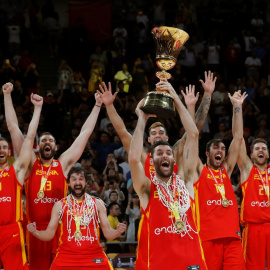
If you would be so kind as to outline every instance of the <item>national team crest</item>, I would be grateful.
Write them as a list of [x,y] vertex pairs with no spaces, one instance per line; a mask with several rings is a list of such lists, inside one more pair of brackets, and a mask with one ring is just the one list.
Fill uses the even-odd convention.
[[52,165],[52,167],[56,167],[60,164],[58,162],[54,161]]

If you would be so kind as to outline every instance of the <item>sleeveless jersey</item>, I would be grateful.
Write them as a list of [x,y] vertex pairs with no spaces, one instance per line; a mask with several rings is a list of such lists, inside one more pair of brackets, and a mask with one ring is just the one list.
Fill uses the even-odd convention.
[[[240,238],[239,218],[237,202],[230,180],[224,167],[222,165],[220,168],[222,172],[222,176],[225,190],[225,196],[229,202],[229,206],[225,208],[222,205],[222,197],[218,189],[217,185],[207,167],[205,165],[199,179],[194,185],[196,209],[196,217],[197,227],[201,240],[203,241],[227,237],[233,237]],[[213,173],[219,185],[221,183],[219,170],[212,170]]]
[[[264,188],[259,174],[258,173],[257,168],[254,164],[247,180],[241,185],[242,187],[243,198],[241,208],[241,222],[244,226],[245,223],[270,223],[270,211],[269,194],[267,195]],[[266,169],[268,170],[268,181],[270,181],[270,165],[268,165]],[[265,184],[265,171],[260,173],[261,174]]]
[[[35,162],[31,171],[30,176],[26,179],[25,183],[26,197],[27,198],[26,211],[28,222],[35,222],[39,224],[48,224],[50,220],[52,208],[55,203],[63,198],[67,195],[67,185],[65,176],[64,176],[61,164],[58,160],[54,160],[50,170],[49,174],[44,190],[45,195],[43,199],[40,199],[36,196],[40,188],[42,172],[42,165],[40,162],[39,157]],[[43,165],[43,170],[47,173],[50,166],[46,165]]]
[[148,264],[150,270],[163,269],[177,270],[182,269],[188,269],[188,266],[200,265],[200,269],[205,269],[205,265],[202,256],[198,235],[196,232],[195,224],[193,220],[191,208],[186,211],[187,222],[190,226],[187,232],[177,233],[172,223],[171,212],[164,206],[160,200],[157,188],[155,184],[151,183],[149,203],[145,211],[148,216],[149,226],[149,259]]
[[[60,223],[60,230],[59,245],[55,261],[56,266],[86,266],[103,265],[108,263],[108,260],[99,244],[99,222],[98,211],[96,205],[96,199],[86,193],[86,195],[82,212],[80,229],[82,236],[78,241],[74,236],[76,229],[72,206],[74,202],[71,195],[61,200],[62,204],[62,215]],[[89,214],[85,215],[85,213],[92,212],[89,219]],[[89,208],[85,207],[87,203],[91,207]],[[79,202],[79,206],[82,207],[82,202]]]
[[[141,208],[141,213],[142,213],[138,231],[137,240],[138,240],[137,251],[137,255],[135,268],[139,270],[149,269],[148,268],[148,252],[149,254],[148,245],[148,229],[149,231],[148,224],[148,217],[146,212]],[[150,175],[151,173],[155,173],[155,169],[152,163],[151,157],[151,153],[148,153],[148,155],[146,159],[144,169],[145,167],[145,174],[150,180]],[[174,172],[177,173],[178,168],[176,164],[174,166]]]
[[10,168],[6,167],[5,169],[0,171],[0,174],[3,170],[2,178],[1,176],[0,181],[0,226],[4,225],[8,225],[17,222],[21,221],[23,219],[23,215],[21,197],[22,190],[23,188],[17,179],[14,167],[12,165]]

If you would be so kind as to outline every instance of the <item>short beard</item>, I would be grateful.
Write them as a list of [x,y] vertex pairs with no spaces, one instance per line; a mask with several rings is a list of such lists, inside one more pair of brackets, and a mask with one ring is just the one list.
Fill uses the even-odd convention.
[[156,173],[156,174],[162,178],[166,178],[171,176],[173,173],[173,167],[175,166],[171,165],[170,166],[170,172],[169,170],[168,174],[165,174],[161,171],[160,166],[156,166],[156,164],[154,161],[154,165]]
[[54,149],[51,150],[51,154],[48,156],[45,155],[43,150],[40,149],[39,153],[40,153],[41,158],[45,160],[49,160],[55,156],[56,152],[56,150]]
[[69,185],[68,188],[69,193],[73,195],[73,197],[78,198],[79,198],[85,194],[86,190],[86,186],[82,189],[80,194],[77,194],[75,191],[75,189],[72,189]]

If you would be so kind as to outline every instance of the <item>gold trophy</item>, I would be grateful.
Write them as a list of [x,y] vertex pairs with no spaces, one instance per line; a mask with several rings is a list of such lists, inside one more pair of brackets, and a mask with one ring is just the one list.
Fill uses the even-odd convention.
[[[176,64],[177,58],[184,43],[188,40],[189,36],[186,32],[180,29],[170,27],[163,26],[152,29],[152,33],[154,38],[156,49],[156,63],[162,71],[157,72],[156,75],[159,79],[163,78],[170,79],[172,75],[165,71],[172,69]],[[174,116],[175,114],[174,101],[173,103],[174,98],[168,93],[164,91],[157,89],[157,91],[153,91],[148,93],[145,99],[145,101],[141,109],[147,114],[154,114],[158,116],[158,117],[167,118]]]

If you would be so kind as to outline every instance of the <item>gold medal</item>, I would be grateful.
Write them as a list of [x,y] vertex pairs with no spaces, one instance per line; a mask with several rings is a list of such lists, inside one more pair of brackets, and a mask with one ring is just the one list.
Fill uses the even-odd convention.
[[223,199],[222,200],[222,206],[226,208],[227,207],[229,206],[229,201],[225,198]]
[[176,220],[175,224],[174,225],[176,229],[178,232],[182,232],[185,228],[185,223],[184,222],[180,220]]
[[77,230],[74,234],[75,237],[78,241],[82,236],[82,234],[80,230]]
[[41,190],[37,193],[37,197],[40,199],[43,199],[45,195],[43,190]]

